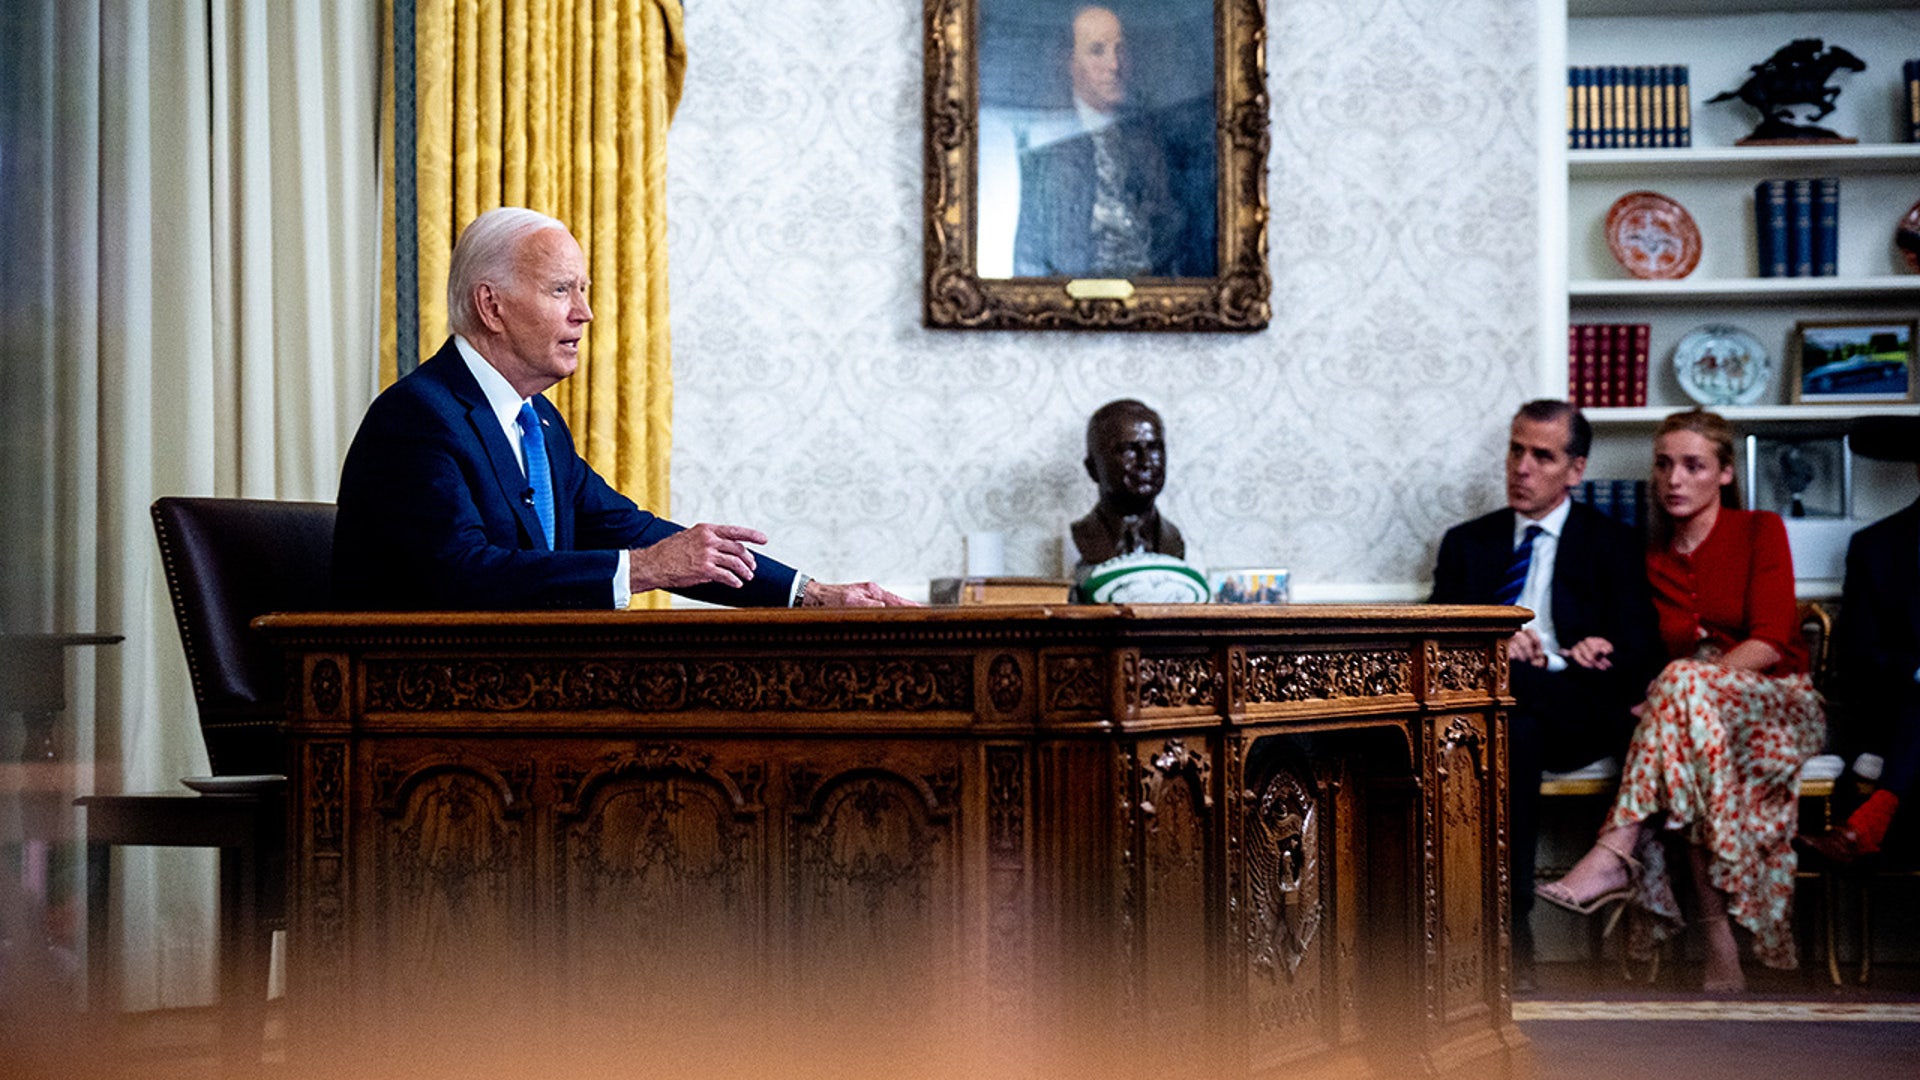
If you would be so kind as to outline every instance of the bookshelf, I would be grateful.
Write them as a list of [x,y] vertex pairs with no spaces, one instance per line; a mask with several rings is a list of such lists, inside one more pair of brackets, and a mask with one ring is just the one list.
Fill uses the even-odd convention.
[[[1670,354],[1679,337],[1709,321],[1745,327],[1767,346],[1777,367],[1770,403],[1784,405],[1790,398],[1784,372],[1789,333],[1801,318],[1868,318],[1911,312],[1920,304],[1920,276],[1907,271],[1890,239],[1894,223],[1920,196],[1920,144],[1900,141],[1901,60],[1920,53],[1920,0],[1570,0],[1542,9],[1541,124],[1543,210],[1541,386],[1557,394],[1566,388],[1565,334],[1553,332],[1571,322],[1648,322],[1652,328],[1649,406],[1690,406],[1671,373]],[[1565,76],[1567,65],[1636,65],[1685,63],[1691,76],[1693,145],[1685,148],[1568,150],[1565,136]],[[1840,99],[1824,124],[1861,141],[1850,145],[1740,147],[1733,145],[1755,122],[1752,110],[1738,103],[1706,104],[1716,92],[1737,86],[1750,66],[1797,37],[1821,37],[1867,59],[1868,71],[1839,75]],[[1751,189],[1761,178],[1832,175],[1841,180],[1839,273],[1831,278],[1762,278],[1757,275]],[[1602,225],[1607,207],[1622,194],[1639,188],[1660,191],[1688,208],[1704,238],[1699,268],[1678,281],[1644,281],[1627,276],[1607,251]]]
[[[1568,392],[1567,327],[1570,323],[1647,323],[1651,328],[1648,404],[1644,407],[1590,409],[1597,435],[1588,477],[1644,477],[1651,429],[1666,414],[1693,404],[1672,373],[1673,346],[1688,332],[1707,323],[1729,323],[1757,336],[1771,355],[1773,373],[1767,393],[1758,404],[1720,409],[1745,432],[1816,435],[1837,432],[1853,417],[1873,413],[1917,414],[1920,405],[1791,405],[1789,338],[1796,321],[1912,317],[1920,308],[1920,275],[1909,271],[1890,241],[1896,222],[1920,197],[1920,144],[1905,142],[1902,60],[1920,55],[1920,0],[1565,0],[1540,6],[1541,347],[1538,384],[1547,395]],[[1685,64],[1690,74],[1692,146],[1672,148],[1570,150],[1567,146],[1566,81],[1568,65],[1654,65]],[[1707,98],[1740,85],[1750,68],[1793,39],[1812,37],[1847,49],[1868,61],[1867,71],[1838,75],[1839,100],[1821,125],[1859,140],[1856,144],[1771,147],[1736,147],[1758,118],[1740,102],[1707,104]],[[1759,278],[1752,189],[1763,179],[1820,176],[1840,178],[1839,252],[1836,277]],[[1684,205],[1703,235],[1700,264],[1687,279],[1654,281],[1631,278],[1609,254],[1603,228],[1608,206],[1635,189],[1656,191]],[[1853,518],[1863,522],[1895,511],[1914,498],[1913,467],[1855,460]]]

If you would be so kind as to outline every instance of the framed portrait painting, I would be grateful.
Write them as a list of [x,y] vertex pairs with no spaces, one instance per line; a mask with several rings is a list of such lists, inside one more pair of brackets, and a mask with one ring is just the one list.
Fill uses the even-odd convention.
[[1266,263],[1268,102],[1265,86],[1265,1],[1246,0],[926,0],[926,322],[940,328],[1047,329],[1258,330],[1269,322],[1271,281]]

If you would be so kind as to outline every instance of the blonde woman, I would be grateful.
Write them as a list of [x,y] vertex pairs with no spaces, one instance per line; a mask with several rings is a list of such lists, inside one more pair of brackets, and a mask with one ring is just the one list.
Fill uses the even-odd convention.
[[1636,920],[1629,950],[1640,955],[1684,925],[1657,835],[1684,840],[1707,951],[1705,990],[1736,993],[1745,987],[1734,923],[1752,934],[1755,958],[1771,968],[1795,967],[1791,921],[1798,770],[1825,740],[1825,712],[1807,674],[1807,658],[1797,627],[1793,572],[1784,525],[1777,515],[1734,508],[1733,430],[1721,416],[1696,408],[1670,416],[1656,430],[1647,570],[1670,662],[1650,686],[1630,746],[1617,799],[1596,844],[1563,879],[1535,889],[1547,902],[1587,915],[1615,903],[1629,903],[1652,918]]

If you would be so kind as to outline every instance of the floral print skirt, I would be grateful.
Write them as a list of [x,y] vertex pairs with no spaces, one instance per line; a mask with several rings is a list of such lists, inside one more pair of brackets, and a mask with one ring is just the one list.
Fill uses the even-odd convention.
[[[1629,747],[1618,797],[1605,825],[1608,829],[1647,821],[1703,847],[1710,856],[1709,880],[1727,896],[1729,916],[1753,934],[1755,958],[1771,968],[1796,967],[1791,915],[1796,857],[1791,843],[1797,828],[1799,770],[1823,745],[1826,726],[1822,701],[1806,675],[1778,677],[1692,660],[1671,662],[1654,681]],[[1661,843],[1649,841],[1638,852],[1645,868],[1634,904],[1643,917],[1629,919],[1628,955],[1645,959],[1657,942],[1675,934],[1684,925]]]

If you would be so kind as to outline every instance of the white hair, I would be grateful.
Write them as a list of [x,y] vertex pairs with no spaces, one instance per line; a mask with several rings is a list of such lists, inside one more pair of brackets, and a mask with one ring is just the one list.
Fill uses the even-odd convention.
[[474,306],[474,290],[482,282],[504,288],[512,281],[513,255],[521,239],[534,233],[550,229],[567,230],[565,224],[550,216],[522,207],[500,207],[481,214],[462,231],[451,255],[447,284],[448,322],[453,332],[470,338],[483,329]]

